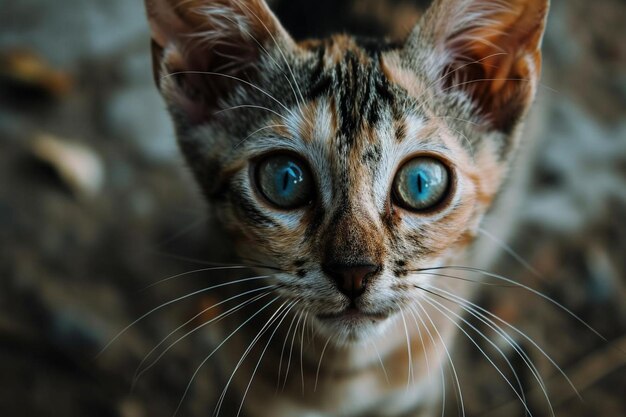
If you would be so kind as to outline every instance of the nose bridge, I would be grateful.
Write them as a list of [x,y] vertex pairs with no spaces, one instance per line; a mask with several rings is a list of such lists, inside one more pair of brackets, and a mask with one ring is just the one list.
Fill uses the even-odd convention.
[[325,229],[324,254],[324,263],[350,265],[381,264],[383,256],[383,246],[382,235],[376,223],[365,210],[354,205],[347,205],[338,209]]
[[368,283],[374,279],[382,269],[383,255],[383,246],[382,237],[374,221],[357,208],[349,207],[339,209],[326,228],[322,269],[335,283],[338,290],[354,302],[364,292]]

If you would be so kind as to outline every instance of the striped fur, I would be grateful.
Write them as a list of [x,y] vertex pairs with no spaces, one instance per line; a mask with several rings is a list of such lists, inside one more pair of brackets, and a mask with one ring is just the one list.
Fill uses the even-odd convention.
[[[281,300],[299,300],[284,322],[307,315],[307,324],[315,333],[306,347],[293,337],[298,352],[302,348],[304,390],[292,381],[282,394],[273,396],[279,366],[284,367],[281,343],[271,344],[243,407],[249,416],[415,416],[437,398],[439,384],[427,375],[426,360],[436,367],[446,357],[441,342],[452,340],[454,325],[435,314],[431,323],[416,303],[422,297],[416,286],[428,287],[434,277],[413,273],[416,269],[461,262],[505,178],[512,155],[520,139],[520,127],[533,98],[540,70],[540,45],[548,0],[437,0],[404,41],[376,40],[340,34],[321,39],[294,40],[262,0],[146,0],[152,30],[156,80],[175,121],[180,146],[225,231],[225,239],[242,258],[282,270],[267,280],[280,286]],[[316,183],[316,196],[310,206],[290,211],[276,210],[265,203],[251,182],[250,168],[259,156],[278,151],[295,153],[308,164]],[[413,214],[390,203],[390,188],[396,171],[409,156],[435,155],[448,165],[454,179],[448,202],[432,212]],[[387,316],[385,320],[324,320],[318,317],[343,311],[350,303],[321,268],[329,259],[355,263],[368,258],[383,266],[356,303],[361,311]],[[234,398],[240,399],[256,361],[245,361],[233,382]],[[219,362],[227,376],[241,357],[237,349],[224,352]],[[450,280],[436,284],[466,298],[471,291],[466,283]],[[264,322],[261,314],[258,327],[236,334],[237,343],[246,347]],[[286,323],[277,330],[276,341],[290,338]],[[237,323],[247,318],[243,312],[230,317]],[[317,366],[322,349],[326,353],[318,375]],[[378,354],[388,372],[387,378],[380,370]],[[437,329],[442,339],[426,337]]]

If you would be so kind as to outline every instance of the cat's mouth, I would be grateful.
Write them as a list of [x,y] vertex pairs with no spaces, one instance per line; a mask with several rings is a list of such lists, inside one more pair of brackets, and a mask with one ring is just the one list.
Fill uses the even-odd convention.
[[339,312],[334,313],[330,313],[318,314],[317,317],[321,320],[326,321],[335,320],[358,321],[362,320],[379,321],[385,320],[389,315],[389,313],[381,312],[366,312],[359,309],[353,306],[349,306],[349,307]]

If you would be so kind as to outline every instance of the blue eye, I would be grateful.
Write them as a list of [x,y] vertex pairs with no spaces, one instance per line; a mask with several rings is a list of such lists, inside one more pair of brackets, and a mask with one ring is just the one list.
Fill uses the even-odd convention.
[[401,167],[395,178],[393,186],[393,196],[397,204],[409,210],[416,211],[427,210],[434,207],[444,199],[449,189],[449,175],[448,170],[444,164],[436,159],[428,157],[419,157],[410,161]]
[[309,171],[304,163],[291,155],[275,155],[262,160],[258,166],[256,177],[257,186],[265,198],[274,205],[280,208],[287,209],[294,209],[305,205],[311,201],[313,192],[313,182]]

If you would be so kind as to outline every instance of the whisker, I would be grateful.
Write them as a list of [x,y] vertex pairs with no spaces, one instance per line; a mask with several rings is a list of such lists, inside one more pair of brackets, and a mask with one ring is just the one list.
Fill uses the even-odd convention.
[[298,92],[300,96],[300,98],[304,103],[304,98],[298,84],[292,69],[282,49],[273,34],[266,25],[264,21],[250,8],[241,2],[241,5],[247,9],[252,15],[256,17],[259,22],[265,29],[268,34],[271,38],[277,48],[283,59],[287,67]]
[[319,374],[324,354],[332,336],[329,336],[322,350],[317,368],[315,381],[314,388],[314,392],[316,392],[317,386],[318,384]]
[[287,382],[292,356],[295,339],[297,332],[297,330],[299,326],[304,313],[304,311],[300,311],[297,323],[296,324],[292,338],[287,365],[285,374],[285,378],[283,382],[282,389],[283,391],[285,387]]
[[456,299],[462,300],[460,302],[456,302],[448,298],[435,293],[430,293],[447,301],[452,302],[458,305],[464,310],[484,324],[505,340],[520,357],[538,383],[551,410],[551,414],[554,415],[554,411],[546,387],[546,385],[538,369],[527,353],[519,345],[515,340],[498,325],[495,322],[473,308],[467,305],[467,303],[474,304],[466,300],[442,289],[430,287],[448,294]]
[[[471,155],[474,156],[474,146],[470,139],[462,132],[447,125],[446,127],[450,130],[456,133],[462,137],[468,145],[469,149]],[[477,126],[479,124],[472,121],[470,121],[465,119],[445,116],[433,116],[433,118],[442,120],[447,119],[462,121],[467,123],[472,124]]]
[[[439,366],[441,376],[442,386],[442,417],[444,417],[445,413],[446,401],[446,381],[444,372],[442,366]],[[419,314],[412,308],[408,308],[414,319],[418,318],[428,335],[432,343],[433,347],[436,347],[436,343],[432,334]],[[424,342],[423,342],[425,358],[429,375],[430,375],[430,370],[428,364],[428,357]],[[421,338],[421,332],[418,324],[418,330],[420,333]]]
[[486,317],[486,314],[517,333],[534,346],[557,370],[564,378],[579,398],[582,400],[582,397],[578,390],[565,372],[556,362],[553,358],[549,355],[531,338],[522,331],[488,310],[470,301],[443,289],[434,287],[437,290],[457,299],[462,302],[467,304],[477,311],[477,313],[482,312],[481,316],[492,323],[497,326],[493,321]]
[[218,417],[227,391],[233,379],[235,374],[256,344],[267,330],[282,313],[284,307],[290,303],[286,301],[280,305],[268,320],[261,328],[250,343],[238,361],[224,387],[216,405],[213,415]]
[[199,227],[203,223],[204,223],[208,220],[208,216],[204,215],[199,219],[193,222],[182,229],[166,238],[155,243],[155,247],[162,247],[170,243],[175,241],[179,238],[185,235],[191,231]]
[[572,317],[605,342],[609,342],[606,338],[581,318],[569,309],[552,298],[533,288],[501,275],[497,274],[477,268],[461,266],[445,266],[443,267],[438,267],[428,268],[424,270],[437,270],[448,269],[466,271],[475,272],[480,274],[507,282],[520,287],[540,297],[558,307]]
[[[533,80],[522,78],[484,78],[480,79],[470,80],[458,83],[442,89],[443,92],[465,85],[476,83],[491,81],[515,81],[526,82],[530,83]],[[559,93],[558,91],[542,83],[538,83],[537,85],[550,91]]]
[[258,268],[271,270],[279,272],[283,272],[283,270],[277,267],[263,264],[259,263],[242,264],[238,264],[218,262],[209,261],[181,255],[165,253],[166,252],[155,252],[160,256],[178,260],[185,261],[202,265],[210,266],[215,267],[236,267],[252,269],[254,268]]
[[481,281],[477,280],[468,279],[463,277],[459,277],[454,275],[445,274],[429,272],[423,272],[418,270],[410,272],[417,272],[420,274],[433,276],[449,278],[461,281],[468,282],[475,284],[487,286],[497,287],[510,288],[516,288],[516,285],[510,285],[491,283]]
[[391,384],[385,367],[375,342],[368,339],[368,341],[372,346],[374,349],[380,364],[386,380],[388,386],[391,386]]
[[161,77],[161,81],[166,78],[173,77],[173,76],[189,74],[192,75],[201,75],[218,76],[238,81],[251,87],[257,90],[275,102],[279,105],[286,111],[293,115],[293,112],[290,110],[281,102],[269,93],[254,84],[235,76],[223,73],[206,71],[179,71],[166,74]]
[[187,385],[176,409],[173,415],[175,417],[178,413],[196,377],[200,370],[217,351],[238,331],[263,311],[280,298],[280,296],[277,296],[256,312],[247,319],[232,332],[213,350],[205,358],[196,369]]
[[450,116],[435,116],[436,118],[441,119],[447,119],[464,122],[471,125],[477,127],[481,125],[475,121],[469,120],[467,119]]
[[286,272],[285,270],[274,264],[270,265],[271,264],[264,263],[259,260],[253,258],[245,257],[240,258],[245,262],[250,262],[250,265],[258,265],[258,267],[276,271],[281,272]]
[[155,312],[175,303],[205,292],[215,289],[244,282],[269,278],[269,276],[255,276],[257,277],[246,278],[216,285],[195,291],[183,296],[178,297],[150,310],[128,325],[107,343],[95,357],[97,359],[120,337],[133,326]]
[[239,417],[241,413],[245,399],[249,390],[255,375],[262,360],[276,332],[281,325],[284,320],[287,316],[289,312],[298,302],[298,300],[291,302],[290,305],[282,315],[282,317],[276,326],[264,348],[256,365],[253,371],[250,379],[243,394],[241,402],[236,417]]
[[212,114],[214,115],[218,115],[226,112],[229,111],[240,109],[255,109],[264,110],[269,112],[273,114],[286,121],[288,121],[288,119],[283,115],[267,107],[256,105],[246,104],[248,105],[240,105],[234,106],[217,111]]
[[447,357],[450,364],[453,375],[457,388],[461,410],[462,417],[466,417],[465,410],[464,400],[463,399],[461,386],[459,380],[457,371],[448,348],[444,340],[427,311],[421,304],[418,300],[417,305],[427,317],[441,342]]
[[[421,298],[438,311],[459,329],[478,349],[511,388],[515,394],[522,403],[525,409],[530,416],[533,415],[527,405],[523,388],[516,371],[502,350],[483,333],[470,323],[459,315],[435,300],[423,293],[423,298]],[[518,385],[520,390],[519,393],[517,390],[506,376],[474,339],[474,338],[461,327],[453,317],[445,313],[442,309],[453,315],[471,328],[482,337],[482,338],[493,346],[503,358],[511,370]],[[426,293],[430,293],[425,288],[419,288]]]
[[[228,17],[223,17],[246,32],[273,63],[278,70],[280,70],[288,83],[297,102],[299,103],[297,94],[289,77],[282,71],[280,66],[278,63],[257,38],[248,30],[240,25]],[[289,70],[299,92],[299,87],[295,79],[294,75],[284,54],[273,35],[262,19],[252,10],[242,3],[237,3],[241,7],[245,7],[263,26],[272,39],[274,43],[277,47]],[[303,102],[304,100],[302,95],[300,91],[300,97]]]
[[277,381],[276,390],[275,394],[277,394],[279,389],[281,377],[282,375],[282,367],[283,357],[286,345],[289,338],[290,333],[293,326],[297,317],[297,314],[294,314],[289,327],[285,336],[285,337],[281,351],[281,353],[279,361],[278,376]]
[[250,269],[245,266],[217,266],[215,267],[211,267],[193,270],[171,276],[160,280],[145,287],[139,291],[142,292],[166,282],[179,278],[197,273],[214,271],[231,270],[246,269]]
[[247,136],[242,140],[236,144],[234,148],[236,149],[244,143],[253,136],[262,131],[268,129],[276,128],[280,127],[287,128],[287,126],[283,124],[273,124],[275,125],[270,125],[262,127],[256,130]]
[[482,234],[500,246],[501,250],[502,249],[527,270],[537,277],[541,279],[545,279],[540,272],[536,270],[533,266],[514,250],[513,251],[512,247],[497,237],[486,230],[479,227],[477,230]]
[[307,311],[304,318],[303,323],[301,336],[300,353],[300,368],[302,384],[302,392],[304,396],[305,385],[304,376],[303,354],[304,344],[304,336],[306,328],[306,321],[308,317],[308,311]]
[[[507,53],[501,52],[485,57],[480,60],[470,60],[461,66],[452,71],[445,73],[429,83],[427,85],[422,94],[418,97],[417,101],[420,102],[419,108],[422,109],[425,107],[425,104],[428,100],[424,98],[431,92],[432,87],[448,78],[452,78],[454,80],[459,80],[458,71],[470,65],[479,63],[494,56]],[[447,90],[443,90],[444,92]]]
[[439,83],[447,78],[452,76],[459,71],[469,66],[480,63],[491,58],[502,55],[506,55],[509,53],[503,52],[498,52],[484,57],[479,60],[475,60],[466,63],[458,67],[451,71],[446,73],[428,85],[428,88],[431,88],[438,83]]
[[416,329],[418,330],[418,334],[425,354],[425,359],[427,370],[427,374],[430,376],[431,375],[429,361],[426,353],[427,349],[425,344],[419,324],[417,323],[417,319],[413,311],[414,310],[409,310],[413,318],[416,325]]
[[[454,129],[449,126],[446,127],[461,136],[465,141],[468,145],[470,152],[470,153],[473,157],[475,155],[474,146],[470,139],[467,136],[467,135],[460,131],[456,129]],[[460,119],[455,119],[458,120],[462,120]]]
[[248,291],[229,298],[218,303],[202,311],[180,326],[170,333],[147,354],[138,366],[133,381],[133,388],[140,377],[148,371],[168,352],[178,343],[192,334],[213,323],[218,322],[222,319],[240,310],[246,306],[263,298],[271,293],[271,291],[258,295],[239,304],[220,314],[214,318],[199,325],[186,333],[171,344],[158,355],[149,365],[142,369],[143,365],[154,352],[162,345],[175,333],[187,325],[213,308],[232,300],[250,293],[261,291],[267,289],[272,289],[278,286],[272,285]]
[[407,327],[406,320],[404,314],[401,309],[400,312],[405,332],[407,348],[408,359],[407,380],[407,392],[409,391],[412,377],[413,377],[413,366],[411,349],[410,344],[410,340]]

